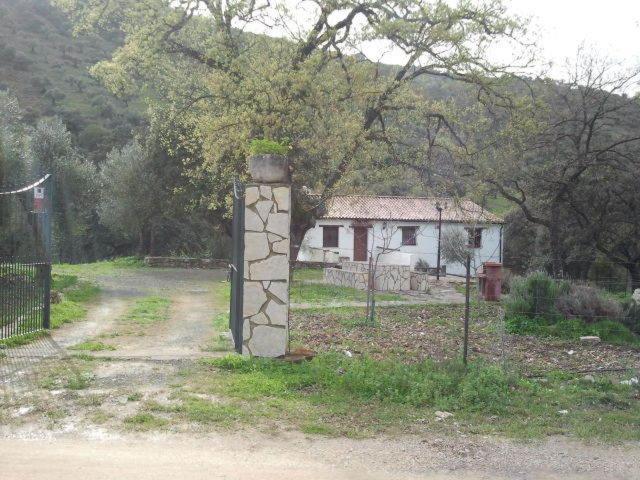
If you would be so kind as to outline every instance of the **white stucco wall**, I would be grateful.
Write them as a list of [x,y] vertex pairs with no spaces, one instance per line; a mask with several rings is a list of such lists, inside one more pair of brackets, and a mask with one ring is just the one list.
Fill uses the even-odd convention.
[[[380,252],[380,248],[373,247],[385,247],[398,250],[380,256],[379,263],[410,265],[412,269],[419,259],[425,259],[432,268],[437,266],[437,246],[438,236],[437,223],[413,222],[391,222],[373,221],[368,236],[369,252],[374,251],[374,255]],[[307,232],[301,246],[298,256],[298,260],[302,261],[337,262],[341,256],[353,261],[353,229],[351,220],[318,220],[315,227]],[[481,248],[474,249],[473,265],[478,266],[485,261],[500,261],[501,255],[500,246],[501,225],[476,225],[477,228],[483,228]],[[339,226],[339,247],[323,249],[322,245],[323,235],[323,226]],[[418,226],[415,246],[401,246],[402,233],[401,226]],[[458,275],[465,275],[464,265],[459,264],[447,264],[447,273]],[[466,225],[443,222],[443,235],[447,229],[464,229]]]

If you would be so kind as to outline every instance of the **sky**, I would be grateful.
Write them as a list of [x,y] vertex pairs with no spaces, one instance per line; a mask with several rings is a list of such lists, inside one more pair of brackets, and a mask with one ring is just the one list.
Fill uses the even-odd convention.
[[637,67],[640,63],[640,0],[505,0],[505,4],[511,12],[531,19],[530,31],[536,38],[542,55],[555,64],[550,73],[553,77],[562,76],[562,66],[567,58],[574,58],[577,50],[581,44],[598,54],[605,55],[629,68]]
[[[509,13],[529,19],[529,40],[533,40],[537,46],[536,66],[519,73],[534,75],[542,73],[558,80],[567,78],[567,61],[575,60],[578,49],[582,47],[586,51],[619,64],[623,70],[640,68],[640,0],[502,0]],[[395,64],[403,64],[406,58],[401,52],[385,48],[385,44],[376,41],[361,45],[362,50],[371,60]],[[303,31],[310,26],[312,20],[316,17],[314,2],[302,0],[279,0],[288,7],[297,24],[303,26]],[[490,51],[490,58],[501,63],[509,63],[515,56],[513,43],[505,43]],[[285,26],[265,28],[259,24],[256,30],[276,37],[296,33],[285,21]],[[630,91],[640,91],[640,85],[632,85]],[[445,0],[455,4],[459,0]]]

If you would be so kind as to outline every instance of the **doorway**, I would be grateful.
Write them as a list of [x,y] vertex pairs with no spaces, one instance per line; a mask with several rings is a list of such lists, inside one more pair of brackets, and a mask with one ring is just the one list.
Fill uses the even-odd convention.
[[368,227],[354,227],[354,261],[367,261],[368,259],[367,251],[368,247]]

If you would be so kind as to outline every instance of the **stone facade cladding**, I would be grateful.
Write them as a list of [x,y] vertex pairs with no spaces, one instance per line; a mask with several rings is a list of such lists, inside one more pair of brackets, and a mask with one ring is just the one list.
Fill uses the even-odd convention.
[[291,192],[289,184],[248,184],[245,191],[245,231],[243,311],[243,353],[255,356],[268,357],[277,357],[285,354],[288,336],[289,264],[291,201]]

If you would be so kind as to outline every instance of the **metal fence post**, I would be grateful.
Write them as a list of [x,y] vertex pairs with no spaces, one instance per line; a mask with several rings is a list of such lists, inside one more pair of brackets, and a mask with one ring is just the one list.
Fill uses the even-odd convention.
[[52,268],[50,263],[45,263],[43,266],[44,273],[43,304],[43,328],[47,329],[51,328],[51,271]]
[[470,280],[471,260],[471,256],[467,253],[466,266],[466,274],[465,297],[465,305],[464,328],[464,336],[463,357],[463,361],[464,365],[467,365],[468,347],[469,323],[470,311]]

